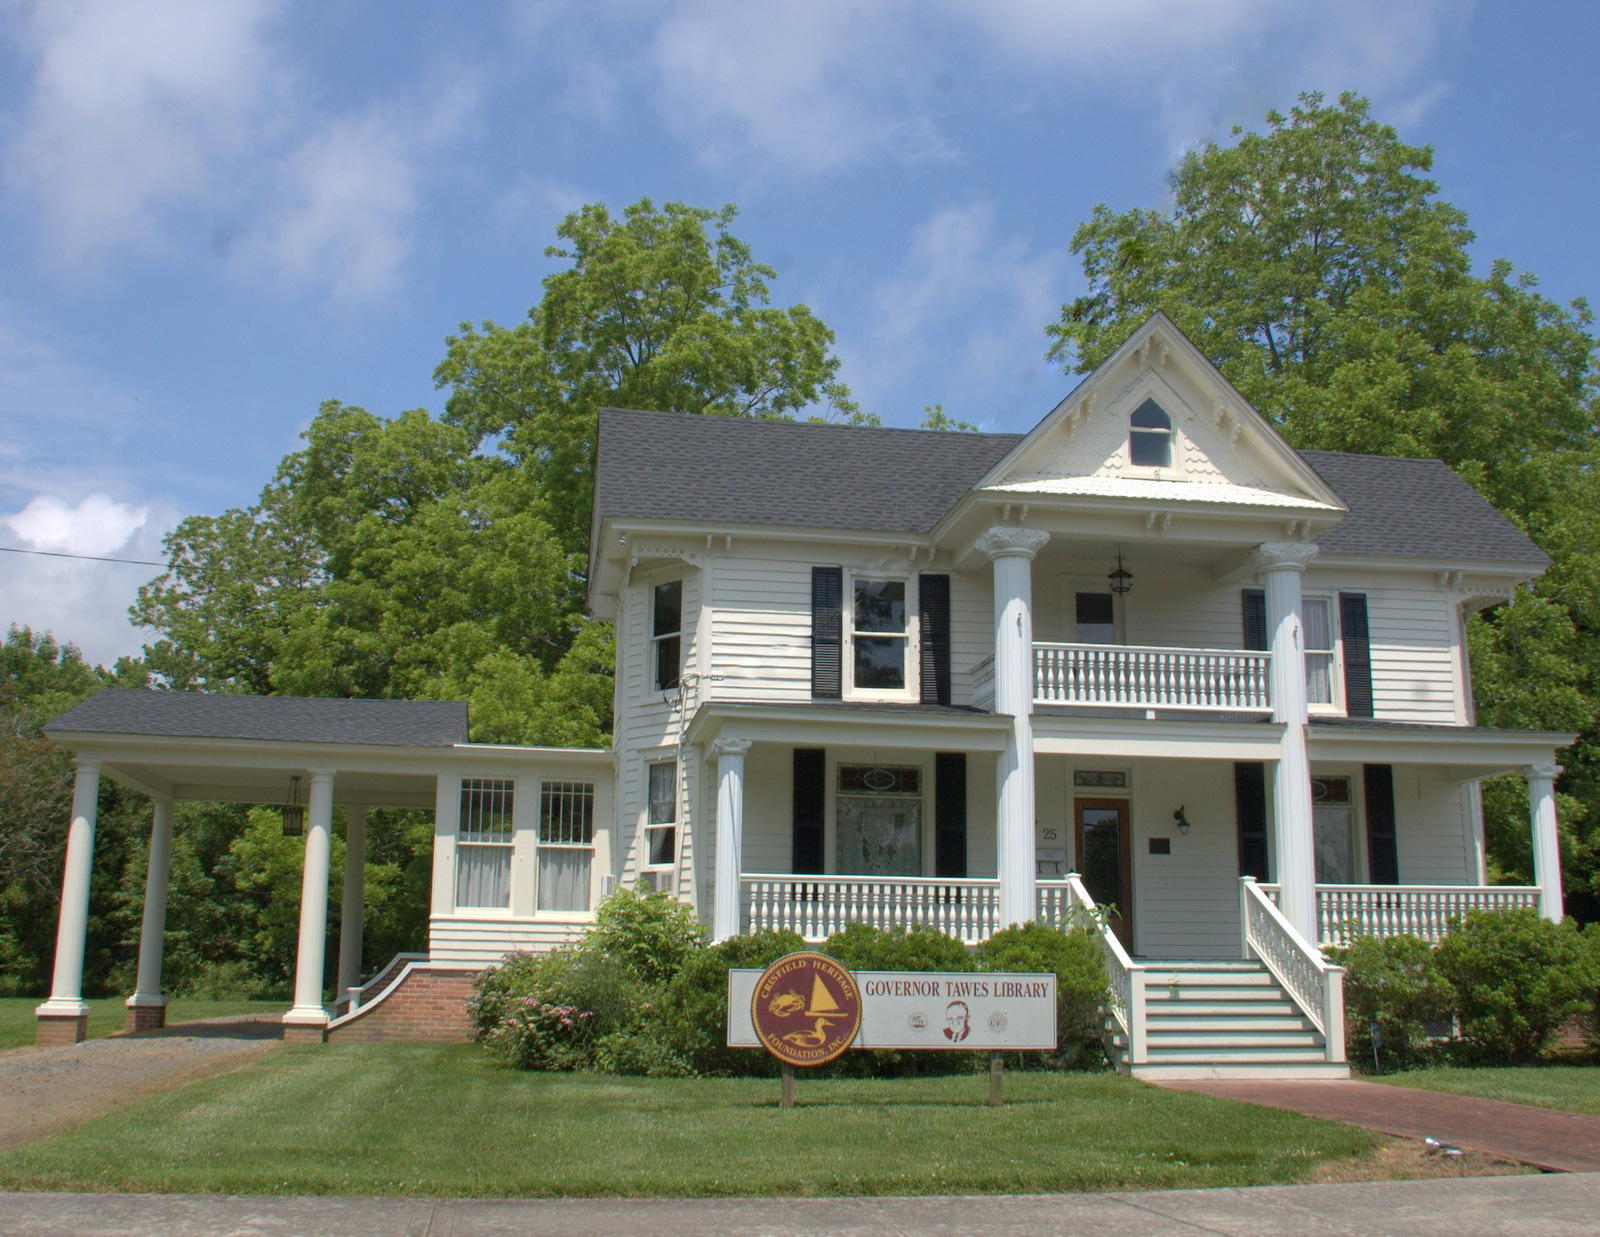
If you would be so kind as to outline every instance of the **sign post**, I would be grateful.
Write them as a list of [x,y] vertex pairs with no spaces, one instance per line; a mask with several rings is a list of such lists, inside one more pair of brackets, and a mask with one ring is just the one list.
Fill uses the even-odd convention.
[[1057,1047],[1055,974],[850,971],[829,956],[809,950],[782,957],[764,970],[737,968],[729,970],[728,1047],[764,1047],[783,1066],[782,1107],[794,1106],[794,1069],[828,1063],[850,1048],[989,1051],[989,1105],[1002,1105],[1003,1052]]

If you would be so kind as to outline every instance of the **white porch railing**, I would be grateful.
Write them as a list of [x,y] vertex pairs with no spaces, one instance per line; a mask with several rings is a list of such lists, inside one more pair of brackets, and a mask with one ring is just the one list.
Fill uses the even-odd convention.
[[1408,934],[1436,942],[1447,932],[1449,920],[1472,910],[1498,911],[1538,907],[1539,887],[1500,886],[1317,885],[1317,920],[1321,945],[1340,947],[1348,943],[1348,937],[1366,935],[1383,937]]
[[1268,714],[1271,710],[1268,688],[1270,652],[1079,644],[1034,643],[1035,699],[1037,703],[1097,707],[1135,707],[1198,711]]
[[[970,945],[980,943],[999,929],[999,880],[992,879],[912,878],[771,874],[754,874],[740,877],[746,931],[790,930],[813,944],[856,921],[880,928],[921,925],[931,926]],[[1073,912],[1067,880],[1037,881],[1037,916],[1040,921],[1058,926],[1067,923]]]
[[1144,965],[1133,962],[1108,921],[1096,914],[1096,904],[1077,874],[1070,874],[1064,883],[1067,887],[1065,909],[1068,916],[1095,929],[1103,952],[1112,999],[1110,1012],[1126,1040],[1128,1065],[1143,1064],[1148,1060],[1146,1028],[1146,974]]
[[[1499,911],[1538,907],[1540,890],[1537,886],[1390,885],[1317,884],[1318,946],[1341,948],[1356,936],[1414,935],[1436,943],[1448,931],[1448,921],[1471,910]],[[1276,903],[1279,887],[1274,884],[1258,884],[1258,889]]]
[[1307,1018],[1324,1036],[1326,1061],[1338,1063],[1345,1061],[1342,968],[1328,964],[1318,948],[1306,941],[1278,909],[1273,899],[1251,877],[1241,877],[1240,887],[1243,957],[1260,959]]

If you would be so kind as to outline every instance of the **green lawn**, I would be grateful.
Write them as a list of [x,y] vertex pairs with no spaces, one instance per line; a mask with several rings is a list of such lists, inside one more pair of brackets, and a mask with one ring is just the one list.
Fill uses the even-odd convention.
[[1577,1065],[1533,1065],[1529,1066],[1472,1069],[1430,1068],[1374,1078],[1375,1081],[1480,1098],[1539,1106],[1600,1117],[1600,1067]]
[[[169,1025],[181,1021],[248,1013],[282,1014],[289,1006],[287,1001],[257,1002],[242,1000],[224,1001],[175,999],[169,1004],[167,1019]],[[8,998],[0,998],[0,1050],[34,1044],[36,1024],[35,1010],[43,998]],[[89,1037],[103,1036],[124,1030],[126,1017],[125,997],[90,999]]]
[[985,1075],[881,1081],[799,1080],[796,1109],[779,1108],[777,1080],[657,1080],[514,1072],[493,1064],[472,1046],[388,1045],[285,1046],[247,1068],[133,1105],[43,1141],[0,1154],[0,1189],[503,1196],[830,1194],[1069,1191],[1241,1185],[1296,1181],[1327,1162],[1367,1156],[1383,1141],[1379,1135],[1289,1113],[1163,1090],[1112,1075],[1008,1074],[1006,1108],[987,1109]]

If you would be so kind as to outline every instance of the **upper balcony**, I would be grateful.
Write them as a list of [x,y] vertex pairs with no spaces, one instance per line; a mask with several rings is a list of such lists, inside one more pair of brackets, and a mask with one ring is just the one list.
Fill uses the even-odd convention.
[[[1269,691],[1271,653],[1263,651],[1039,642],[1033,644],[1034,704],[1115,710],[1139,709],[1269,717],[1272,710]],[[994,707],[993,656],[981,660],[973,669],[974,704],[987,710]]]

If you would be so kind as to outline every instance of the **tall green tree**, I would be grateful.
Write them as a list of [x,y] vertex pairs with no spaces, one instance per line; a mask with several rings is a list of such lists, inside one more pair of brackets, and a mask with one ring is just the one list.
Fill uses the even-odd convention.
[[[1373,119],[1367,101],[1346,93],[1333,106],[1311,93],[1286,115],[1269,112],[1265,132],[1235,130],[1231,144],[1208,144],[1184,157],[1170,177],[1171,207],[1114,212],[1102,203],[1072,237],[1089,285],[1049,328],[1049,357],[1078,372],[1094,368],[1155,310],[1164,310],[1295,447],[1441,458],[1523,528],[1555,561],[1532,591],[1472,622],[1469,635],[1480,723],[1580,731],[1561,784],[1567,891],[1575,910],[1589,918],[1600,915],[1600,483],[1592,315],[1582,299],[1562,307],[1539,294],[1535,279],[1498,260],[1482,276],[1473,272],[1467,216],[1438,195],[1429,148],[1404,144],[1393,128]],[[1492,859],[1507,878],[1527,879],[1527,817],[1514,785],[1496,785],[1485,794]]]
[[334,696],[468,699],[477,740],[601,745],[609,728],[613,650],[609,626],[584,619],[584,591],[596,414],[605,403],[711,415],[787,417],[801,413],[865,421],[838,379],[832,332],[806,307],[770,305],[771,270],[732,231],[734,207],[714,211],[644,199],[617,215],[596,203],[566,217],[548,254],[567,264],[545,280],[541,299],[517,327],[465,325],[450,341],[435,380],[450,391],[442,420],[418,409],[388,420],[336,401],[326,403],[253,507],[184,521],[168,540],[169,570],[142,590],[133,617],[159,634],[145,651],[150,665],[174,687]]

